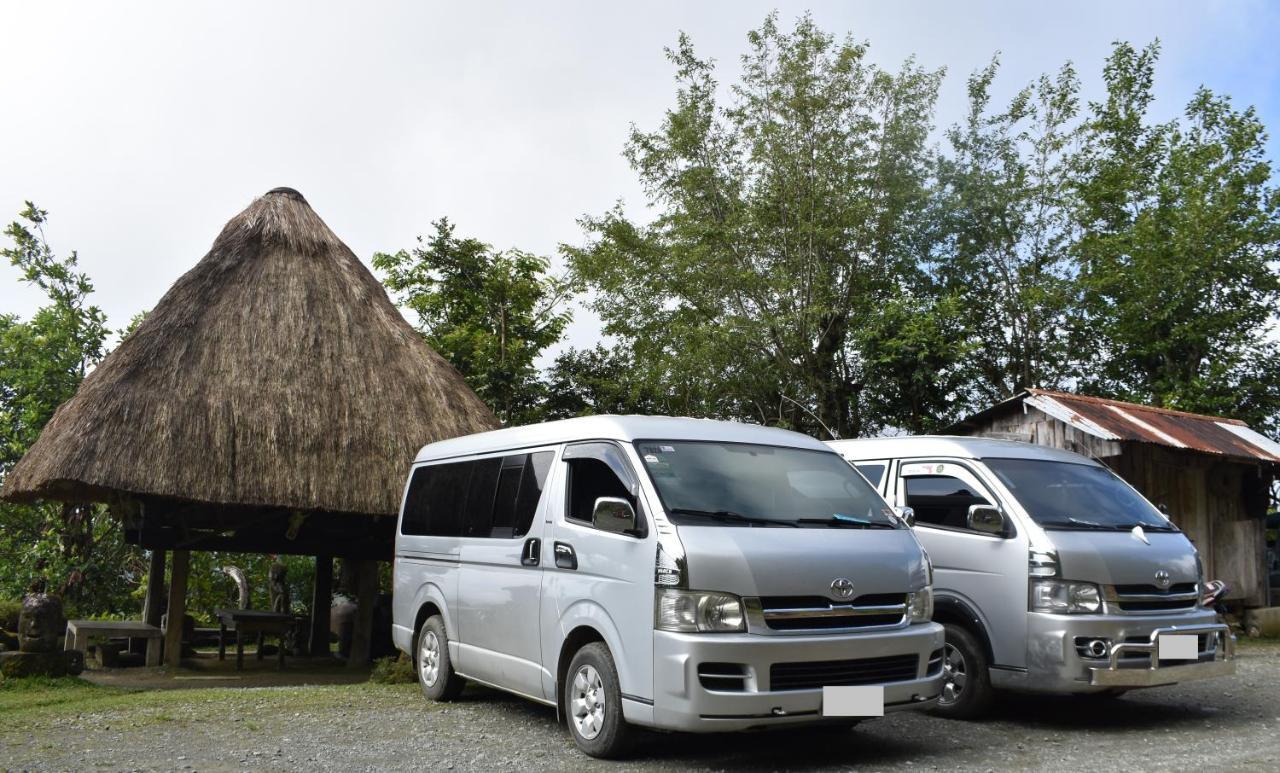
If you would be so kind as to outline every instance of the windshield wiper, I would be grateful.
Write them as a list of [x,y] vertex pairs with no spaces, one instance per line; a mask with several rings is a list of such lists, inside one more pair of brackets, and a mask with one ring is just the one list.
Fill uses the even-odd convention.
[[820,524],[835,528],[880,529],[892,529],[896,528],[893,524],[875,522],[856,518],[852,516],[834,516],[830,518],[802,518],[795,520],[796,524]]
[[724,522],[742,523],[754,525],[797,527],[794,522],[774,519],[749,517],[729,510],[706,510],[686,508],[670,508],[669,513],[674,514],[709,518]]
[[1085,520],[1067,516],[1065,521],[1054,521],[1046,522],[1040,525],[1050,528],[1069,528],[1095,530],[1129,531],[1139,526],[1145,530],[1158,531],[1175,531],[1174,526],[1161,524],[1147,524],[1138,522],[1123,524],[1108,524]]

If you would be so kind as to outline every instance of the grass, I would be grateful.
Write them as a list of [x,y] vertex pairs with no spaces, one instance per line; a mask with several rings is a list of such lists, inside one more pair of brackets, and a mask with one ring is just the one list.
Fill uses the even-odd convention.
[[[4,716],[7,729],[16,729],[52,720],[76,718],[86,714],[105,716],[110,722],[137,727],[151,724],[197,722],[211,714],[265,718],[289,714],[342,709],[360,703],[401,703],[412,696],[413,688],[402,685],[361,684],[255,688],[195,688],[152,690],[134,690],[99,686],[79,678],[33,678],[0,680],[0,716]],[[261,722],[248,720],[244,724],[245,730],[256,731],[262,728]]]

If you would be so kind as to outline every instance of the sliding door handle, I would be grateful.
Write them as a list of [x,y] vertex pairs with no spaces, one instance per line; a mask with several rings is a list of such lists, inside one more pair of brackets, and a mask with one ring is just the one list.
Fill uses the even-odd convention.
[[538,566],[540,562],[541,543],[539,538],[529,538],[524,543],[521,558],[521,564],[525,566]]

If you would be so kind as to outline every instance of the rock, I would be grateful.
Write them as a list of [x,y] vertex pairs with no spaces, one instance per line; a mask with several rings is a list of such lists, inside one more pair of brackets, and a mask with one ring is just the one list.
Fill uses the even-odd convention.
[[80,675],[84,668],[83,652],[75,651],[58,651],[54,652],[10,652],[0,653],[0,674],[7,678],[19,678],[37,675],[55,677]]

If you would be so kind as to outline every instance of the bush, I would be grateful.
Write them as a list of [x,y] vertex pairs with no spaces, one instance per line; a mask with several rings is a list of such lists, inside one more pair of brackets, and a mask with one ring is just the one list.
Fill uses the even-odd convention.
[[0,629],[11,632],[16,632],[18,629],[19,619],[22,607],[22,601],[0,600]]
[[382,684],[408,684],[415,683],[417,679],[411,659],[401,654],[394,656],[382,658],[375,661],[370,676],[370,681]]

